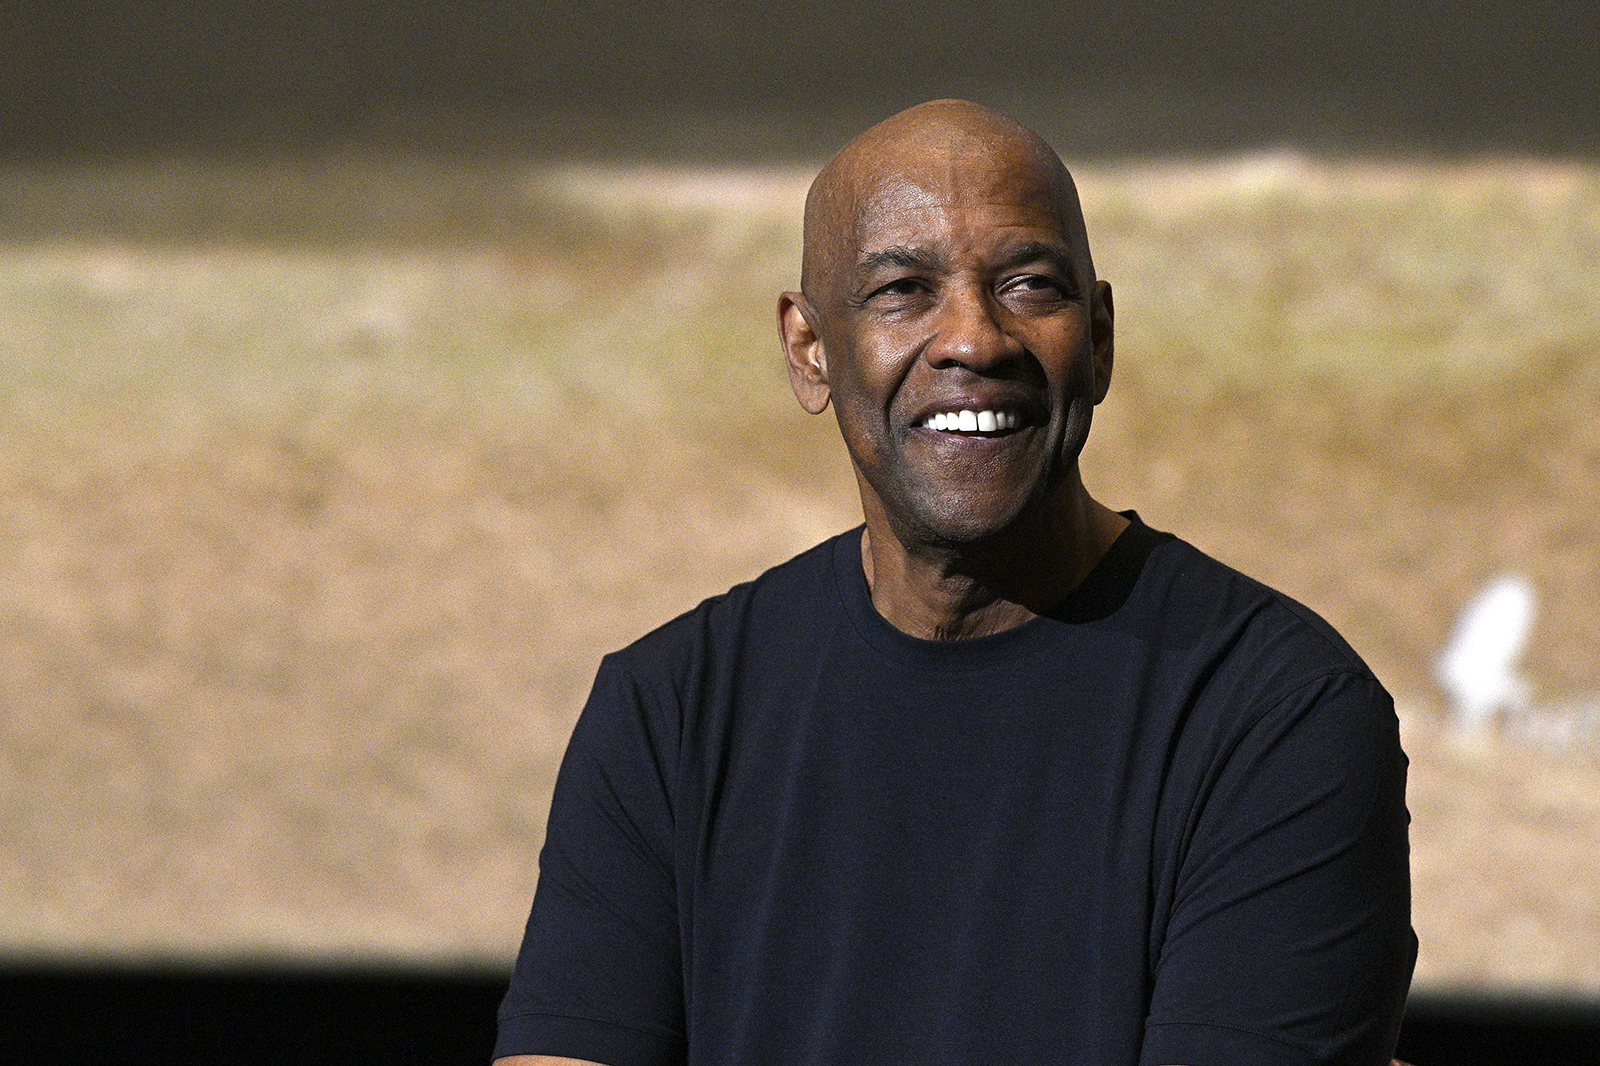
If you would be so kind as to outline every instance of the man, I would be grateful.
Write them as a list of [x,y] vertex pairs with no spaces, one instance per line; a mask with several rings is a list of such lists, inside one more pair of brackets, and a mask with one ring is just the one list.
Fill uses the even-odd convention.
[[824,168],[807,197],[801,290],[780,297],[777,316],[795,395],[813,415],[832,405],[857,476],[866,524],[704,604],[604,661],[562,767],[526,939],[502,1013],[498,1055],[518,1064],[1064,1064],[1387,1064],[1412,966],[1403,760],[1389,697],[1351,650],[1311,612],[1089,496],[1077,462],[1114,362],[1112,289],[1095,275],[1074,186],[1057,156],[1035,135],[979,105],[945,100],[910,109],[863,133]]

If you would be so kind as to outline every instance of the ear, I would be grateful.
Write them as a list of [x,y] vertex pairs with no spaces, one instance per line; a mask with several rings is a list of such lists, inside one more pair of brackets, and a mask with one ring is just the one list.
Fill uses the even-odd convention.
[[802,408],[813,415],[822,413],[827,407],[831,396],[831,389],[828,381],[826,352],[816,324],[816,315],[803,294],[798,292],[783,292],[779,298],[777,308],[777,325],[785,353],[792,389]]
[[1099,279],[1095,284],[1090,303],[1090,325],[1095,381],[1094,401],[1097,405],[1105,399],[1110,385],[1114,361],[1114,310],[1112,290],[1109,282]]

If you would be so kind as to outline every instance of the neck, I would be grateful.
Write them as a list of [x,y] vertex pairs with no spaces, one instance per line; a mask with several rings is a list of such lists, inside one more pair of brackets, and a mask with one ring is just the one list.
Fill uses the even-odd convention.
[[886,620],[910,635],[933,640],[963,639],[1004,631],[1052,609],[1082,582],[1128,523],[1127,519],[1092,499],[1078,482],[1038,518],[980,542],[956,546],[921,543],[896,535],[884,514],[868,512],[862,540],[862,560],[873,603]]

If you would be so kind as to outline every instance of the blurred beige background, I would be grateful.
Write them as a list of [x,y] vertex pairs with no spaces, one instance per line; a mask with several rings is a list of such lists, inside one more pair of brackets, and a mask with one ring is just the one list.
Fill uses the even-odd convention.
[[[1062,39],[1098,106],[1082,105],[1079,82],[1031,75],[1045,48],[992,25],[943,66],[873,96],[870,69],[753,98],[739,87],[788,63],[755,21],[698,21],[587,112],[569,54],[484,73],[502,50],[443,35],[382,41],[342,21],[325,32],[348,47],[252,60],[226,41],[271,39],[281,28],[200,21],[163,62],[137,69],[137,34],[85,53],[59,28],[7,53],[0,91],[54,111],[11,107],[0,182],[0,959],[233,960],[509,966],[530,896],[553,769],[600,654],[859,518],[841,448],[789,398],[771,325],[774,294],[796,282],[800,197],[826,143],[932,84],[974,88],[1052,135],[1080,176],[1098,266],[1118,292],[1118,372],[1084,462],[1098,494],[1294,595],[1331,618],[1393,689],[1411,756],[1420,987],[1600,991],[1600,428],[1600,165],[1580,152],[1585,127],[1560,115],[1571,64],[1540,63],[1532,83],[1492,64],[1573,50],[1556,18],[1480,40],[1455,21],[1406,16],[1367,58],[1336,26],[1283,22],[1257,44],[1242,24],[1214,23],[1215,46],[1192,54],[1158,32],[1139,48],[1121,38],[1155,18],[1135,10],[1109,29]],[[1539,597],[1526,657],[1533,710],[1469,741],[1452,733],[1431,669],[1458,611],[1498,573],[1524,574]],[[710,83],[673,80],[674,49],[718,47],[736,56]],[[184,58],[212,46],[213,75],[180,103]],[[1340,45],[1261,70],[1270,43]],[[558,20],[551,32],[581,53],[597,30]],[[985,82],[968,66],[1004,52],[1009,81]],[[1122,44],[1129,66],[1084,58],[1094,40]],[[819,45],[846,59],[868,45],[838,29]],[[1480,77],[1441,83],[1446,58],[1466,55]],[[642,48],[656,8],[617,32]],[[478,96],[518,87],[517,106],[494,112]],[[916,50],[885,44],[888,68],[916,67]],[[377,56],[421,55],[384,82]],[[652,123],[634,127],[652,85],[661,89]],[[82,39],[120,8],[79,15]],[[841,106],[807,111],[807,92],[825,89]],[[166,100],[165,124],[140,108]]]

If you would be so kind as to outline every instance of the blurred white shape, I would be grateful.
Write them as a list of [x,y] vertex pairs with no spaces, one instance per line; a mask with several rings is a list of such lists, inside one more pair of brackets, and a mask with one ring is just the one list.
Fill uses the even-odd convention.
[[1584,698],[1568,699],[1530,706],[1525,714],[1521,715],[1512,724],[1510,735],[1518,741],[1555,751],[1567,751],[1600,738],[1600,695]]
[[1511,714],[1525,708],[1528,698],[1527,686],[1518,668],[1534,615],[1534,590],[1527,580],[1513,573],[1497,577],[1465,607],[1435,665],[1435,675],[1450,700],[1456,728],[1466,736],[1478,735],[1492,723],[1497,713]]

